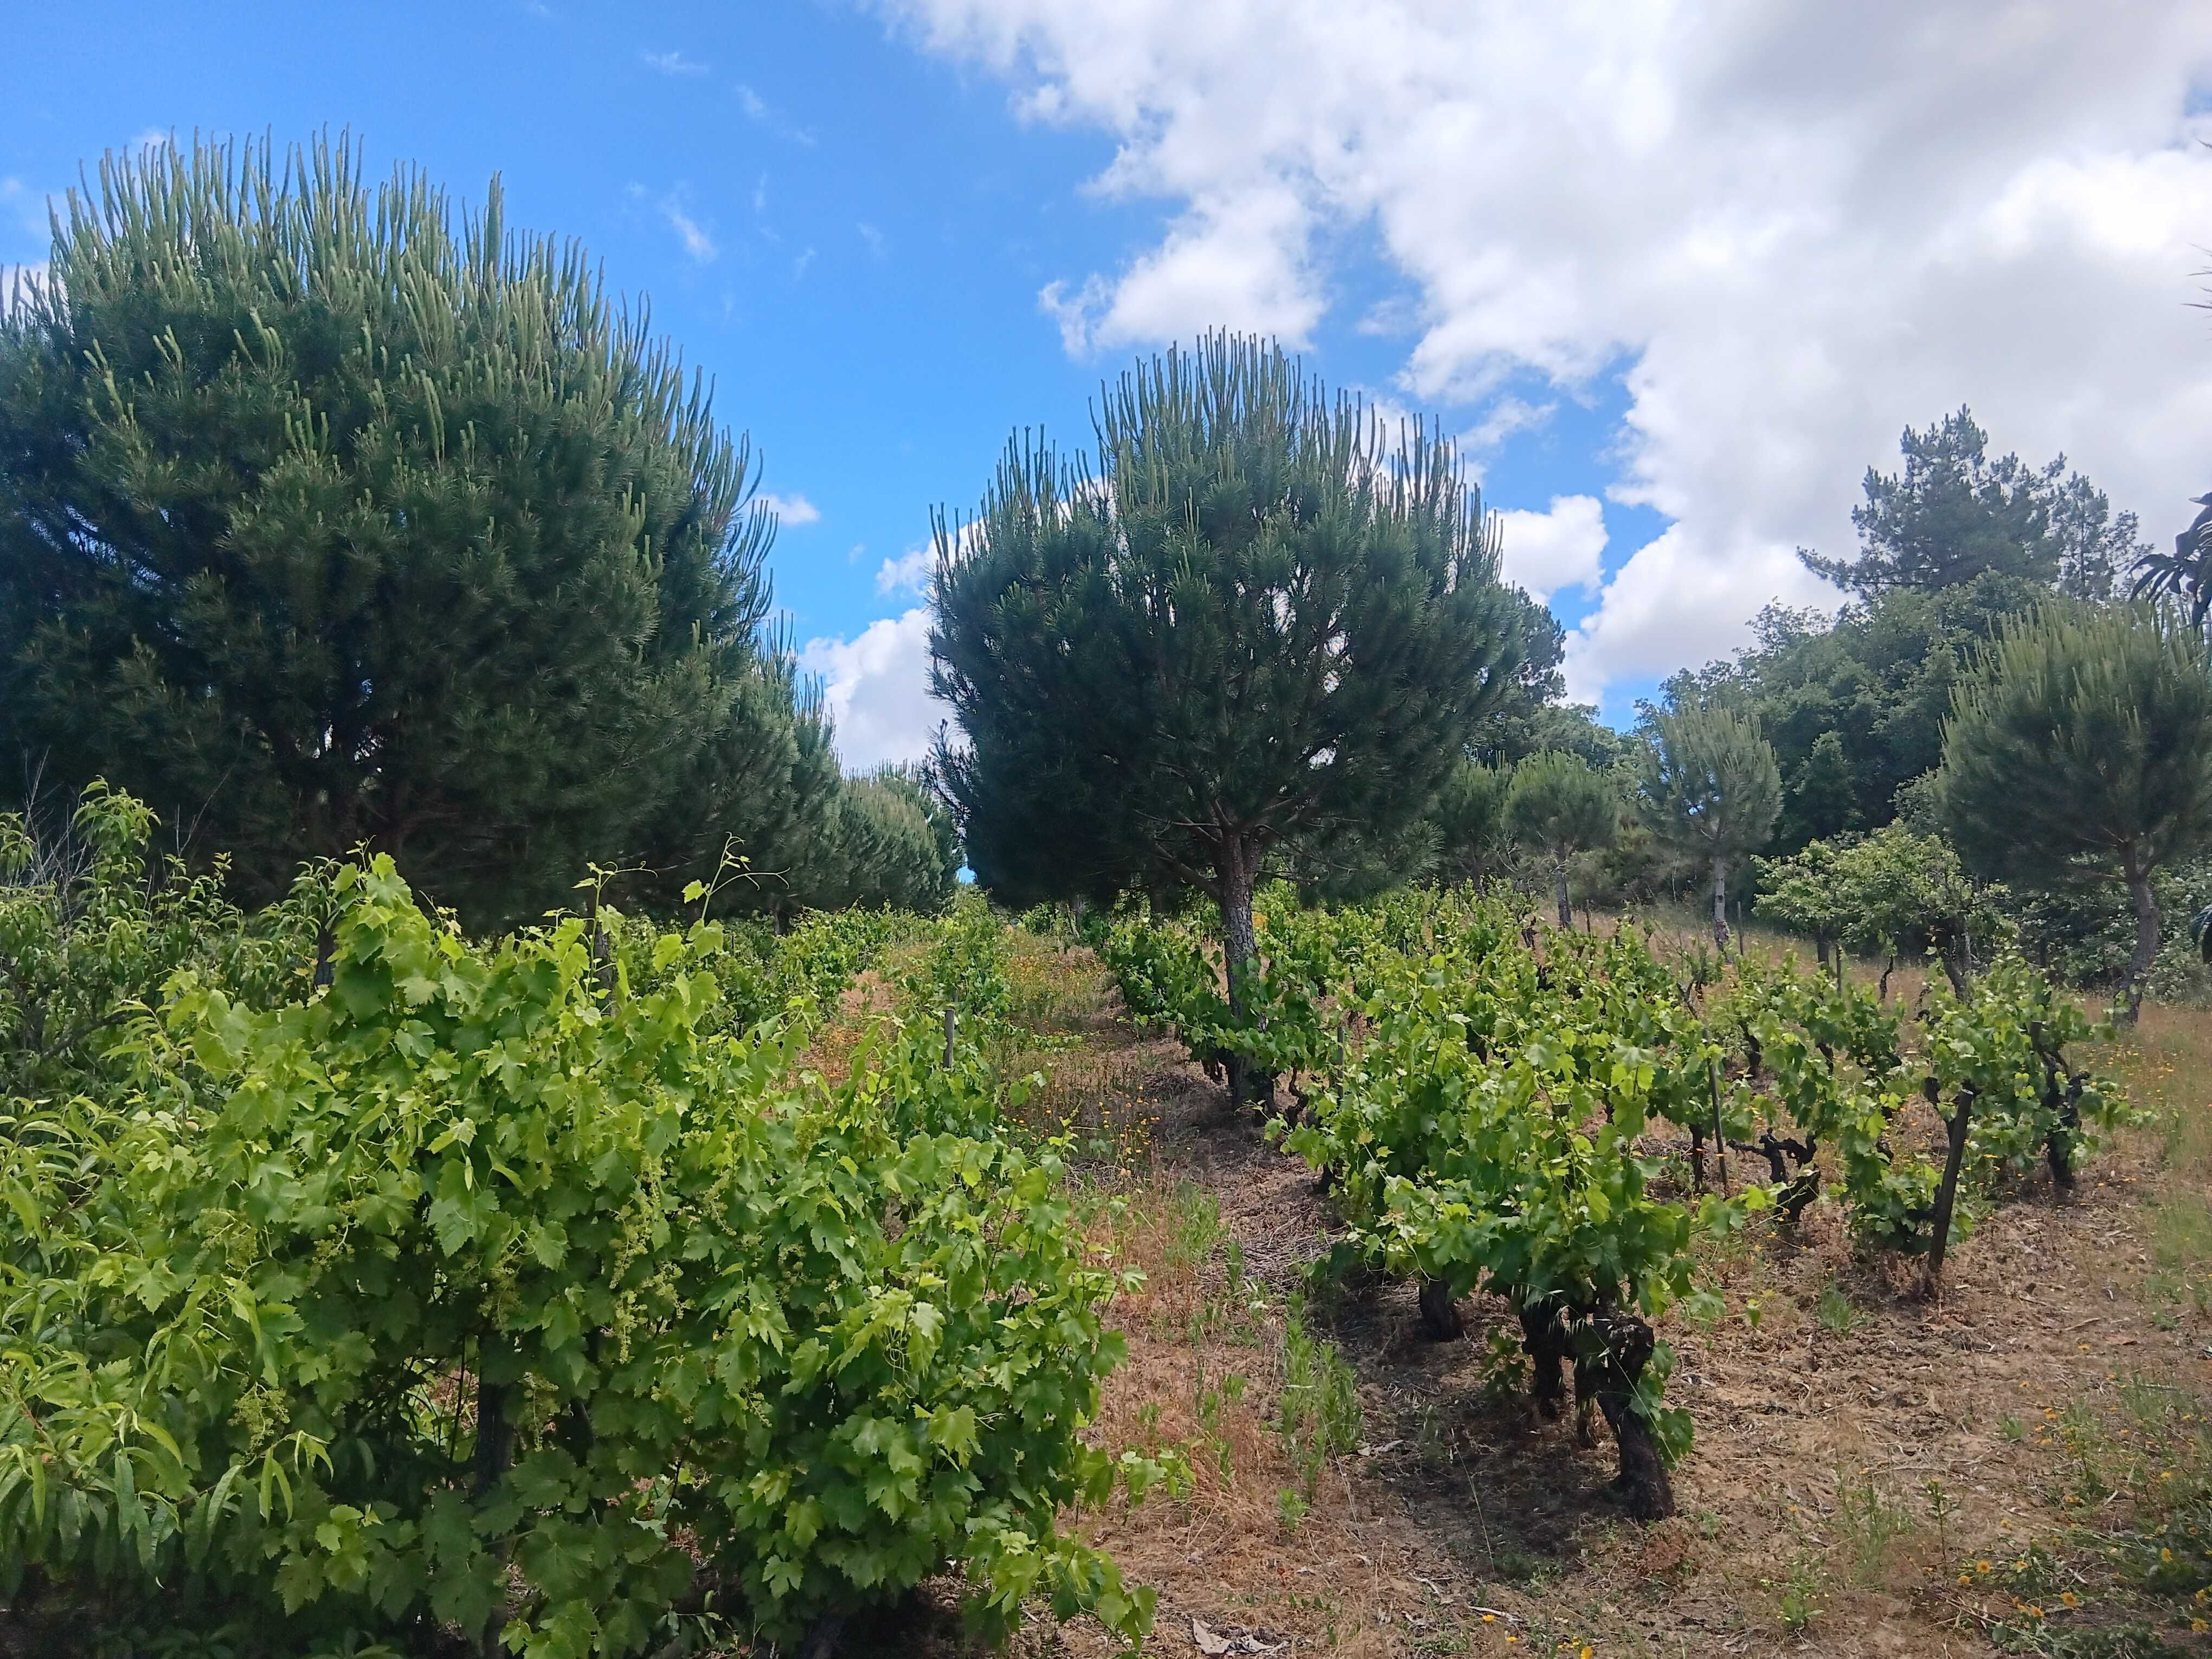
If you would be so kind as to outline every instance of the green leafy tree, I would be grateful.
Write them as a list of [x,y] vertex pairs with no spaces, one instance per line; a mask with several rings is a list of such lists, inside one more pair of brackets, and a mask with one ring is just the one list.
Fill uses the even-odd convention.
[[1814,842],[1790,857],[1756,860],[1764,889],[1758,903],[1760,914],[1813,935],[1823,962],[1832,944],[1887,954],[1893,968],[1899,957],[1935,951],[1957,995],[1965,996],[1979,944],[1984,961],[2007,928],[1998,892],[1974,878],[1947,842],[1896,823],[1864,837]]
[[[200,143],[103,161],[96,192],[71,194],[44,280],[0,317],[0,754],[41,756],[66,787],[102,773],[208,844],[230,848],[245,896],[281,893],[301,860],[367,845],[388,850],[428,893],[478,923],[507,921],[560,901],[588,859],[612,864],[657,841],[678,799],[733,805],[784,785],[740,763],[785,744],[793,714],[760,656],[771,517],[752,499],[752,459],[712,418],[706,392],[636,313],[611,304],[580,248],[509,232],[499,186],[458,227],[445,196],[410,169],[372,189],[343,140],[279,156],[270,146]],[[714,857],[725,835],[709,822],[695,846],[655,848],[672,861]]]
[[2212,842],[2212,682],[2203,635],[2176,616],[2141,607],[2099,611],[2053,605],[2008,628],[1974,678],[1960,688],[1946,727],[1936,794],[1950,836],[1969,865],[1985,875],[2045,887],[2114,877],[2125,884],[2135,910],[2137,936],[2126,983],[2126,1017],[2134,1018],[2160,939],[2161,919],[2151,876]]
[[1799,556],[1810,569],[1864,599],[1901,587],[1935,591],[1990,571],[2093,599],[2109,597],[2115,577],[2146,551],[2134,514],[2112,514],[2108,498],[2077,473],[2068,474],[2063,454],[2038,471],[2011,453],[1993,460],[1988,454],[1988,435],[1965,407],[1922,432],[1907,428],[1902,435],[1903,471],[1888,476],[1869,467],[1864,481],[1865,502],[1851,514],[1863,546],[1856,559],[1837,559],[1801,549]]
[[1531,757],[1516,767],[1505,797],[1505,817],[1515,841],[1542,854],[1553,874],[1560,927],[1571,928],[1572,918],[1568,884],[1568,864],[1577,854],[1609,848],[1618,834],[1622,800],[1613,781],[1573,755],[1548,752]]
[[1322,387],[1271,343],[1221,334],[1152,361],[1103,391],[1096,418],[1097,465],[1066,461],[1042,438],[1012,443],[973,526],[939,525],[933,679],[967,738],[939,755],[978,877],[1011,902],[1181,883],[1218,902],[1230,1001],[1242,1013],[1255,954],[1251,894],[1272,850],[1358,840],[1382,846],[1421,816],[1512,678],[1523,632],[1511,592],[1498,584],[1496,538],[1450,443],[1419,428],[1390,445],[1372,412]]
[[1646,749],[1638,785],[1637,807],[1652,833],[1680,854],[1711,868],[1715,941],[1724,949],[1729,939],[1726,908],[1729,868],[1768,843],[1780,808],[1781,782],[1773,750],[1748,717],[1723,708],[1692,706],[1672,710],[1652,710],[1649,715]]
[[1674,703],[1717,702],[1751,714],[1775,748],[1785,792],[1776,838],[1785,849],[1852,829],[1869,829],[1890,823],[1900,809],[1900,791],[1941,761],[1941,728],[1954,688],[2006,617],[2032,608],[2049,592],[2016,578],[1986,572],[1969,581],[1929,592],[1904,587],[1845,605],[1832,621],[1814,612],[1769,605],[1753,623],[1754,643],[1732,659],[1673,676],[1662,689]]

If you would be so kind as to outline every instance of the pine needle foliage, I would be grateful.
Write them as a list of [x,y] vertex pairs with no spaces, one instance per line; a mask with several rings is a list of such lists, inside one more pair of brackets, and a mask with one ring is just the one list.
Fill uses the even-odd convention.
[[1984,875],[2045,887],[2116,878],[2126,884],[2136,910],[2138,936],[2127,984],[2130,1015],[2159,943],[2161,921],[2150,875],[2212,843],[2212,675],[2203,635],[2173,612],[2142,606],[2100,610],[2054,604],[2008,625],[1955,696],[1945,729],[1936,794],[1949,836],[1967,863]]
[[1638,811],[1655,836],[1679,854],[1709,866],[1712,877],[1713,930],[1717,942],[1725,948],[1729,934],[1725,909],[1729,868],[1768,844],[1781,807],[1781,781],[1774,751],[1750,718],[1722,707],[1692,707],[1655,713],[1638,789]]
[[1424,812],[1516,669],[1522,629],[1498,577],[1497,535],[1449,440],[1419,425],[1390,440],[1372,410],[1324,387],[1270,341],[1218,333],[1149,361],[1104,388],[1094,412],[1096,457],[1065,457],[1040,433],[1012,441],[973,523],[939,522],[933,679],[967,738],[939,756],[979,878],[1011,902],[1176,885],[1211,893],[1223,911],[1232,1002],[1252,954],[1251,890],[1271,849],[1382,845]]
[[1553,875],[1560,927],[1572,927],[1567,876],[1569,864],[1575,855],[1611,846],[1617,836],[1622,802],[1611,780],[1591,769],[1578,757],[1553,750],[1530,757],[1516,768],[1505,799],[1505,817],[1516,842],[1540,854]]
[[195,143],[108,158],[57,218],[48,275],[0,317],[0,755],[45,758],[64,789],[100,772],[209,844],[231,848],[245,897],[281,893],[301,860],[367,845],[390,851],[427,892],[479,923],[504,921],[557,901],[591,858],[611,863],[655,838],[655,816],[700,785],[694,763],[738,723],[787,732],[792,712],[758,653],[773,520],[753,499],[753,459],[714,421],[706,388],[650,331],[647,314],[611,301],[580,246],[510,231],[495,179],[480,211],[463,212],[411,167],[372,187],[343,137],[280,154],[270,144]]

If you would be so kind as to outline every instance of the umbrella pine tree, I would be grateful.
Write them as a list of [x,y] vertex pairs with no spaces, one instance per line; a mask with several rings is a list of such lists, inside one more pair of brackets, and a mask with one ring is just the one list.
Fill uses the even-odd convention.
[[[563,898],[587,859],[615,864],[659,839],[668,812],[720,787],[702,757],[787,749],[793,713],[787,682],[761,654],[772,520],[752,499],[754,461],[713,419],[706,391],[636,313],[612,305],[580,247],[509,232],[495,181],[481,212],[456,221],[443,195],[409,168],[372,188],[343,139],[279,156],[268,146],[198,143],[102,163],[97,189],[70,196],[45,276],[0,320],[0,777],[45,757],[50,781],[69,788],[102,774],[210,847],[231,849],[243,897],[280,891],[301,859],[368,846],[390,852],[426,892],[479,925],[515,920]],[[778,817],[747,791],[755,818]]]
[[[1229,1000],[1242,1012],[1255,953],[1251,895],[1272,853],[1344,841],[1384,846],[1424,813],[1517,666],[1520,619],[1498,576],[1496,534],[1449,442],[1419,427],[1390,442],[1369,410],[1327,392],[1272,343],[1218,334],[1146,362],[1104,390],[1095,416],[1097,459],[1065,459],[1039,434],[1012,441],[973,524],[938,526],[933,684],[957,714],[964,742],[945,742],[939,757],[979,878],[1011,901],[1186,888],[1218,902]],[[1231,1080],[1240,1096],[1267,1086],[1239,1074]]]

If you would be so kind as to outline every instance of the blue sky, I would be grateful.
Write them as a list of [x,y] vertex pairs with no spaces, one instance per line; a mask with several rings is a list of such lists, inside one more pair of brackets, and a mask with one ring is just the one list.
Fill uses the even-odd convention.
[[[1544,589],[1576,636],[1576,684],[1618,719],[1665,669],[1727,648],[1767,598],[1819,598],[1788,554],[1800,542],[1845,546],[1858,473],[1893,453],[1897,429],[1971,399],[2004,447],[2072,453],[2155,530],[2162,501],[2212,484],[2191,472],[2212,418],[2212,349],[2182,324],[2191,241],[2212,241],[2212,173],[2194,152],[2212,46],[2203,8],[2139,6],[2091,48],[2057,25],[2002,61],[1931,69],[1837,52],[1827,80],[1801,66],[1822,9],[1714,5],[1704,43],[1686,48],[1666,5],[1554,25],[1546,8],[1478,6],[1441,25],[1430,11],[1223,2],[1196,29],[1176,6],[993,0],[637,7],[574,3],[195,8],[84,1],[16,13],[0,52],[0,263],[42,258],[44,202],[106,150],[167,131],[298,137],[350,127],[376,171],[410,160],[469,203],[499,173],[513,224],[578,237],[715,384],[718,412],[763,453],[765,488],[791,506],[773,560],[779,598],[848,716],[848,761],[898,752],[923,733],[914,593],[884,568],[923,544],[931,506],[972,502],[1012,428],[1037,424],[1082,442],[1097,380],[1154,344],[1217,322],[1283,333],[1321,374],[1468,433],[1490,506],[1506,510],[1514,574]],[[1866,210],[1888,150],[1911,145],[1934,202]],[[2150,319],[2098,349],[2023,350],[2025,339],[2070,338],[2124,303]],[[1983,118],[1972,98],[2030,98],[2048,82],[2039,125]],[[1786,47],[1797,82],[1751,86],[1764,54]]]

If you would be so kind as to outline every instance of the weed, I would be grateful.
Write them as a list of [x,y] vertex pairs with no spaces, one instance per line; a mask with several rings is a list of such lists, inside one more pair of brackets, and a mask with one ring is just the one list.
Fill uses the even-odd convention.
[[1793,1634],[1802,1634],[1826,1610],[1816,1599],[1822,1594],[1824,1578],[1818,1560],[1803,1549],[1794,1555],[1779,1583],[1771,1579],[1760,1580],[1761,1587],[1776,1590],[1778,1617],[1784,1630]]
[[1862,1316],[1858,1309],[1836,1285],[1831,1283],[1824,1287],[1816,1307],[1815,1316],[1820,1328],[1834,1335],[1848,1334],[1858,1324]]
[[2154,1212],[2151,1227],[2150,1252],[2152,1269],[2145,1282],[2146,1291],[2157,1301],[2188,1308],[2201,1316],[2212,1315],[2212,1203],[2203,1193],[2179,1185]]
[[1950,1558],[1948,1526],[1957,1511],[1957,1502],[1939,1478],[1931,1477],[1924,1484],[1923,1489],[1930,1517],[1937,1530],[1939,1559],[1948,1564]]
[[1903,1504],[1893,1499],[1866,1471],[1855,1482],[1839,1471],[1837,1481],[1837,1523],[1850,1549],[1855,1577],[1864,1585],[1878,1586],[1887,1580],[1893,1545],[1915,1529],[1915,1522]]
[[1310,1511],[1310,1506],[1304,1497],[1294,1488],[1285,1487],[1279,1490],[1278,1503],[1279,1518],[1285,1532],[1294,1534],[1303,1521]]
[[2019,1443],[2025,1442],[2027,1435],[2027,1425],[2018,1416],[2008,1413],[1999,1417],[1998,1426],[2001,1435],[2008,1443]]
[[1207,1188],[1193,1184],[1180,1187],[1172,1197],[1170,1223],[1164,1255],[1166,1264],[1174,1269],[1190,1270],[1200,1267],[1210,1259],[1224,1232],[1218,1200]]
[[1333,1344],[1309,1331],[1303,1302],[1294,1298],[1286,1310],[1284,1333],[1279,1429],[1307,1498],[1310,1500],[1330,1457],[1355,1451],[1360,1443],[1364,1423],[1354,1373]]

